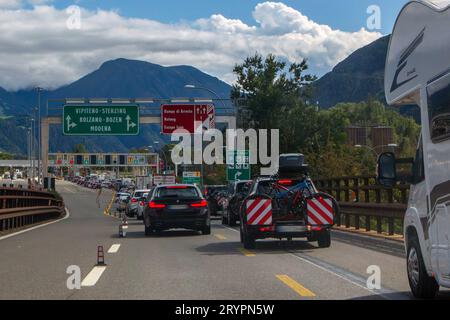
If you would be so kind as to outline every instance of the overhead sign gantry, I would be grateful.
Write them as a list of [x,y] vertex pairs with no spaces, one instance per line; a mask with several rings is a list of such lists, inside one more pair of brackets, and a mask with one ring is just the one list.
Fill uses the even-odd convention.
[[[236,119],[235,110],[231,108],[224,108],[216,115],[218,108],[214,108],[214,100],[200,99],[163,99],[141,98],[128,99],[100,98],[90,99],[79,98],[53,99],[47,101],[47,116],[41,119],[41,133],[42,171],[44,177],[48,176],[49,158],[48,160],[49,151],[50,125],[62,125],[64,134],[71,136],[101,136],[124,135],[139,135],[140,125],[163,125],[161,106],[171,104],[189,104],[200,105],[203,107],[197,112],[198,116],[195,120],[209,121],[207,127],[212,128],[217,123],[225,123],[229,129],[236,129]],[[50,109],[54,110],[62,110],[63,115],[49,116],[49,103],[56,103],[63,106]]]

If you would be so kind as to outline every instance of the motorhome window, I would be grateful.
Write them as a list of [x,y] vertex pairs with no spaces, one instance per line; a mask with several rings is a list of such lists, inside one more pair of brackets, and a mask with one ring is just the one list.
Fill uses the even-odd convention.
[[428,99],[428,105],[430,125],[430,132],[432,141],[435,143],[450,139],[450,74],[430,84],[427,89]]

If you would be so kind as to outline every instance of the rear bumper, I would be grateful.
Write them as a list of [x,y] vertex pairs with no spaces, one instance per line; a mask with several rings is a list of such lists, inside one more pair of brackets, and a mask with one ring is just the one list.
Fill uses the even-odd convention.
[[197,217],[191,217],[169,218],[161,218],[151,217],[147,218],[145,223],[147,227],[151,226],[153,228],[163,230],[171,229],[175,228],[190,229],[200,229],[208,225],[208,217],[204,216]]
[[261,226],[247,226],[248,231],[254,238],[258,239],[275,238],[275,239],[282,238],[303,238],[312,237],[318,233],[324,230],[329,229],[329,227],[323,227],[319,229],[315,229],[313,230],[307,226],[288,226],[291,227],[295,227],[299,230],[291,231],[287,231],[280,228],[275,228],[275,230],[271,230],[269,231],[260,229],[265,227]]

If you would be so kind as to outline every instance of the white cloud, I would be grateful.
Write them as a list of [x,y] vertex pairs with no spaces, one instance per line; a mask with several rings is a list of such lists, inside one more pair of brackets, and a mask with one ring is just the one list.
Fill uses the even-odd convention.
[[235,63],[256,52],[263,54],[273,53],[289,61],[299,61],[304,57],[309,58],[311,69],[319,73],[327,71],[356,49],[377,39],[381,34],[367,31],[363,29],[352,33],[335,30],[326,25],[317,24],[296,10],[281,3],[265,2],[256,6],[253,14],[256,21],[254,27],[239,20],[229,19],[219,14],[189,23],[165,24],[154,20],[126,18],[113,11],[90,11],[81,9],[81,30],[68,30],[66,22],[70,15],[64,10],[58,10],[51,6],[36,6],[31,9],[13,10],[0,7],[0,86],[12,90],[38,85],[54,88],[71,82],[99,67],[104,61],[121,57],[126,58],[143,60],[164,65],[175,65],[184,64],[191,65],[231,83],[234,79],[232,69]]
[[21,8],[24,4],[29,4],[33,6],[47,4],[53,2],[53,0],[0,0],[0,9],[5,9],[3,8],[10,9],[17,9]]
[[5,8],[9,9],[13,9],[21,7],[22,3],[22,1],[20,0],[0,0],[0,9]]

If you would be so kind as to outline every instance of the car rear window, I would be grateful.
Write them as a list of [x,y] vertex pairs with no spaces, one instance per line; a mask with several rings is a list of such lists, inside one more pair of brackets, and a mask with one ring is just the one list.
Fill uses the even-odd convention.
[[200,196],[196,188],[192,187],[162,187],[157,189],[155,196],[155,198],[159,199],[168,198],[183,198],[185,199],[200,198]]
[[245,182],[241,183],[238,183],[236,187],[237,194],[238,193],[240,193],[244,191],[247,184],[247,182],[243,183]]
[[135,192],[134,195],[135,198],[139,198],[143,196],[144,193],[142,192]]

